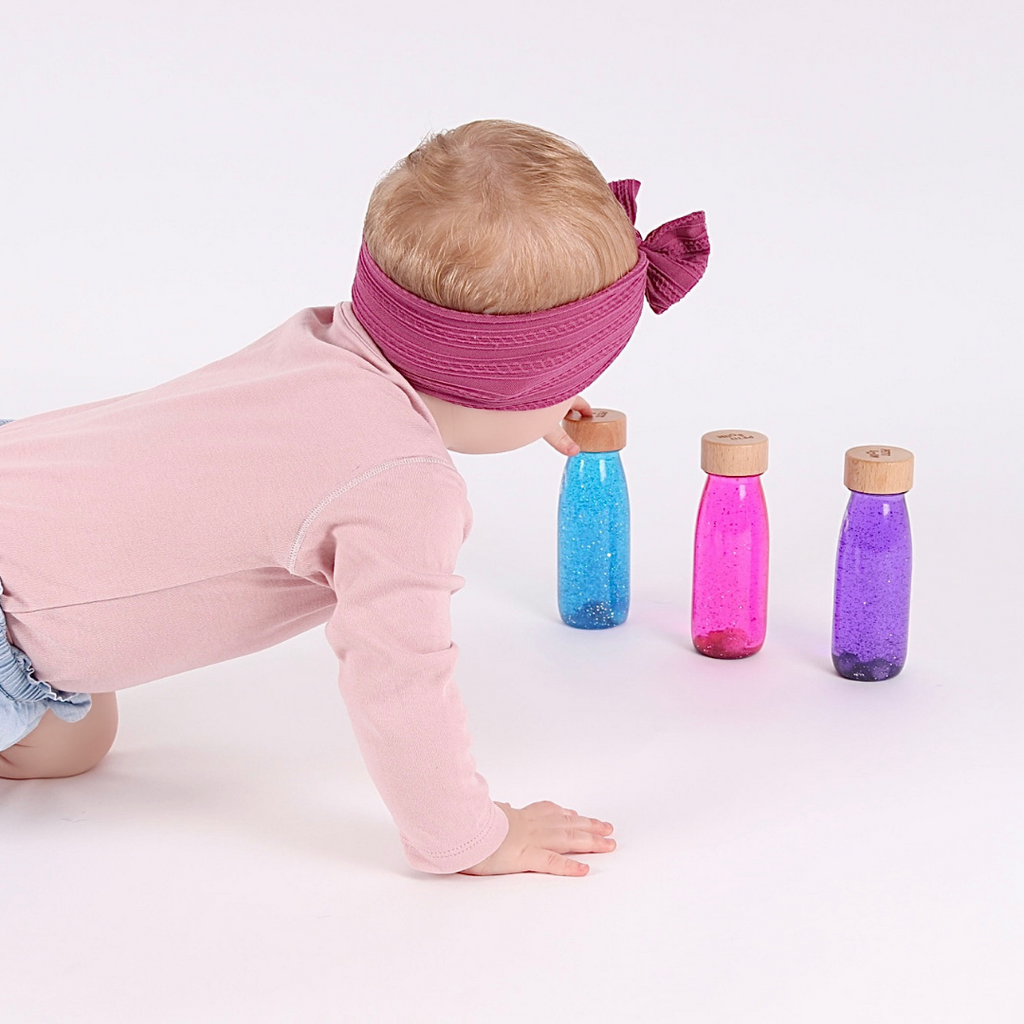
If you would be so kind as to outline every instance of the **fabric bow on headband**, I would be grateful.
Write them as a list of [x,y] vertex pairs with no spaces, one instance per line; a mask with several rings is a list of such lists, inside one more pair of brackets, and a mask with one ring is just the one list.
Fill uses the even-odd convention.
[[[647,257],[649,262],[645,292],[648,303],[656,314],[662,313],[682,298],[701,278],[707,266],[710,249],[703,211],[698,211],[669,222],[655,229],[644,239],[637,230],[638,247]],[[609,187],[635,226],[637,210],[636,198],[641,183],[634,179],[624,179],[611,182]]]
[[[602,290],[575,302],[527,314],[481,314],[448,309],[429,302],[392,282],[373,259],[363,242],[352,291],[352,308],[358,320],[387,358],[417,391],[466,407],[499,410],[521,410],[554,407],[577,395],[606,369],[627,344],[639,319],[645,296],[653,311],[660,314],[688,293],[704,273],[710,251],[703,212],[695,212],[657,228],[642,239],[637,231],[638,259],[634,268]],[[628,179],[609,183],[613,193],[635,225],[639,181]]]

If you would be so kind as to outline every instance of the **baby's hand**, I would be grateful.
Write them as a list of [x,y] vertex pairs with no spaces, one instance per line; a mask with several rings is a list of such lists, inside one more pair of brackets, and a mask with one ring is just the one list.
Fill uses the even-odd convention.
[[461,873],[480,875],[532,872],[574,876],[582,876],[588,873],[589,865],[571,859],[563,854],[600,853],[613,851],[616,845],[613,839],[608,838],[614,827],[609,823],[581,816],[550,801],[543,801],[518,809],[511,808],[508,803],[495,802],[509,819],[509,831],[501,846],[488,858]]
[[[554,449],[567,456],[573,456],[579,453],[579,446],[573,441],[559,424],[543,437]],[[577,419],[593,415],[592,408],[586,399],[577,395],[567,413],[566,418]]]

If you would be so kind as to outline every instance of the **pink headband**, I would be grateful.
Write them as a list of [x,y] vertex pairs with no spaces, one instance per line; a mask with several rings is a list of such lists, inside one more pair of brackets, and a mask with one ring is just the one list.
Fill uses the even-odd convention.
[[[568,400],[594,381],[622,351],[637,325],[645,296],[655,313],[663,312],[687,293],[699,280],[707,265],[709,246],[703,212],[695,212],[657,228],[643,240],[637,231],[638,259],[633,269],[607,287],[575,302],[527,314],[480,314],[448,309],[429,302],[397,285],[379,267],[362,244],[351,296],[356,318],[390,361],[418,391],[461,406],[495,410],[522,410],[551,407]],[[635,224],[638,181],[630,179],[609,183],[614,194]]]

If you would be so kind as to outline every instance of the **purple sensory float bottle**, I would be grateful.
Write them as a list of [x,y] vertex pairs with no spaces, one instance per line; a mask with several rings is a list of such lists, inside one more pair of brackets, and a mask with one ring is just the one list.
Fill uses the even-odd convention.
[[760,478],[767,468],[768,438],[755,431],[723,430],[704,434],[701,445],[701,467],[708,475],[699,506],[695,533],[691,627],[692,642],[699,653],[717,659],[741,659],[757,653],[764,643],[766,628],[769,540],[767,510]]
[[626,445],[626,415],[615,410],[594,408],[591,416],[563,420],[563,428],[582,450],[568,459],[563,473],[558,504],[558,601],[561,618],[567,625],[582,629],[604,629],[622,624],[627,618],[630,600],[630,514],[628,493],[620,452]]
[[846,451],[844,481],[851,493],[842,524],[837,554],[832,642],[832,660],[838,673],[849,680],[879,681],[895,677],[905,665],[908,633],[912,558],[911,534],[905,495],[913,483],[913,454],[903,448],[867,446]]

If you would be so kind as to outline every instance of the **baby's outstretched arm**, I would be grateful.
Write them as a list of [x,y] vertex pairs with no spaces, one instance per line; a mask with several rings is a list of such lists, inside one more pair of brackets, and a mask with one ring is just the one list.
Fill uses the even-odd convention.
[[452,571],[471,516],[462,479],[451,464],[441,459],[413,456],[376,465],[320,503],[296,540],[295,573],[333,588],[338,601],[325,632],[339,659],[339,683],[366,766],[398,827],[409,863],[418,869],[436,873],[494,874],[531,871],[569,875],[585,874],[587,868],[565,855],[609,851],[611,826],[545,802],[518,810],[491,800],[485,780],[476,771],[463,706],[453,678],[458,648],[451,641],[450,598],[463,581]]
[[442,458],[411,456],[373,465],[317,505],[295,542],[294,573],[332,588],[338,601],[325,632],[339,659],[339,684],[366,767],[396,824],[410,865],[432,873],[454,873],[481,863],[500,847],[509,829],[509,819],[491,799],[486,782],[476,771],[464,708],[454,679],[457,651],[451,636],[450,600],[463,583],[453,570],[471,518],[464,482],[450,462]]
[[609,837],[614,828],[610,823],[578,815],[576,811],[566,809],[548,800],[517,809],[503,802],[497,804],[509,819],[509,830],[500,847],[490,856],[473,867],[462,870],[464,874],[483,875],[534,872],[581,877],[589,872],[589,866],[564,855],[611,852],[617,844]]

